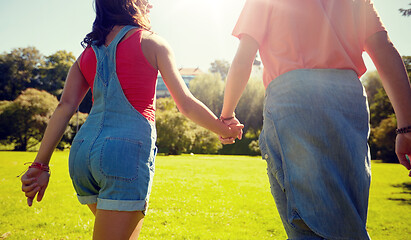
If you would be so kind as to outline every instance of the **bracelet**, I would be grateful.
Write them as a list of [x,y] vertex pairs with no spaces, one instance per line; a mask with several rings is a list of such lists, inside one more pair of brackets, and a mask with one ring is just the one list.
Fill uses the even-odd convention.
[[[50,169],[48,165],[36,162],[34,162],[29,166],[29,170],[31,168],[36,168],[50,173]],[[23,172],[16,176],[19,177],[27,171],[28,170],[24,170]],[[25,165],[29,164],[32,162],[27,162],[25,163],[23,164]]]
[[29,168],[35,168],[39,169],[43,171],[50,172],[50,169],[48,165],[36,162],[33,162]]
[[220,117],[219,119],[222,121],[227,121],[235,118],[235,113],[234,116],[226,118],[221,116]]
[[407,133],[411,132],[411,126],[406,126],[408,127],[400,128],[395,130],[396,134],[400,134]]

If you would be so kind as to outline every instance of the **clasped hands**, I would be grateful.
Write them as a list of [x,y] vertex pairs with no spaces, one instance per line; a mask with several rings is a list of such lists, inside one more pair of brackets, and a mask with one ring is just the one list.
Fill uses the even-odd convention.
[[243,130],[244,125],[240,123],[238,119],[235,117],[228,119],[221,119],[221,121],[232,129],[235,133],[234,135],[227,137],[219,136],[219,139],[221,143],[225,145],[227,144],[231,144],[235,143],[235,139],[238,138],[240,141],[242,138]]

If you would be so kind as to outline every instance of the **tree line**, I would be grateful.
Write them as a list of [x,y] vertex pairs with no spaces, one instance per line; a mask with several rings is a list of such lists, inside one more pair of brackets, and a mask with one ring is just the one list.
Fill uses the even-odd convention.
[[[10,53],[0,54],[0,144],[12,145],[15,150],[24,151],[39,143],[49,118],[57,105],[64,86],[64,82],[69,69],[75,61],[73,54],[65,51],[59,51],[49,56],[44,56],[34,47],[13,49]],[[263,119],[262,115],[265,90],[263,86],[261,76],[254,76],[250,80],[238,105],[236,112],[237,117],[245,126],[243,140],[239,141],[232,145],[222,146],[216,135],[209,131],[196,125],[181,114],[171,98],[161,98],[157,100],[156,124],[158,136],[157,144],[159,151],[166,154],[199,153],[239,154],[254,155],[260,154],[258,144],[258,136],[261,131]],[[387,162],[397,162],[394,149],[396,121],[394,113],[377,72],[370,72],[362,79],[367,93],[370,109],[370,118],[371,130],[369,143],[371,149],[372,159],[381,159]],[[230,64],[223,60],[215,60],[210,66],[209,72],[198,76],[190,82],[189,87],[194,96],[206,104],[217,116],[220,114],[223,103],[225,80]],[[84,122],[91,107],[91,94],[89,93],[80,106],[79,113],[73,116],[58,148],[63,149],[69,147],[78,127]],[[411,76],[411,56],[403,57],[409,76]]]
[[[61,95],[65,80],[69,69],[76,59],[73,54],[65,51],[59,51],[49,56],[44,56],[34,47],[12,49],[12,52],[0,54],[0,143],[5,145],[10,143],[14,148],[14,150],[25,151],[38,144],[46,127],[50,117],[58,103],[58,99]],[[75,132],[74,121],[77,122],[77,120],[72,119],[58,148],[62,149],[68,145],[73,137]],[[84,122],[86,114],[80,114],[79,118]]]

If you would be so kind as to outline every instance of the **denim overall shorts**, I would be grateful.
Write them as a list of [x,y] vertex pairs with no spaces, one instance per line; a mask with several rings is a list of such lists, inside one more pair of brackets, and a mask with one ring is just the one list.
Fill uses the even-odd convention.
[[93,92],[94,102],[90,114],[73,141],[69,157],[69,172],[79,200],[81,204],[90,204],[97,203],[97,209],[121,211],[145,211],[148,205],[155,168],[154,163],[157,150],[155,145],[156,139],[156,132],[155,125],[142,116],[129,102],[123,92],[116,73],[116,49],[118,44],[128,31],[137,27],[131,26],[125,26],[117,35],[108,47],[104,46],[92,46],[97,58],[97,66]]

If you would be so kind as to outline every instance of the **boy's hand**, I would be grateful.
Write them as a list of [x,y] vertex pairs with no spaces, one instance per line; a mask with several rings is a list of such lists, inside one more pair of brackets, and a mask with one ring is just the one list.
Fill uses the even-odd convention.
[[411,177],[411,165],[409,157],[411,156],[411,133],[406,133],[404,134],[398,134],[396,138],[396,145],[395,143],[396,153],[398,158],[401,164],[407,168],[407,170],[410,170],[409,176]]

